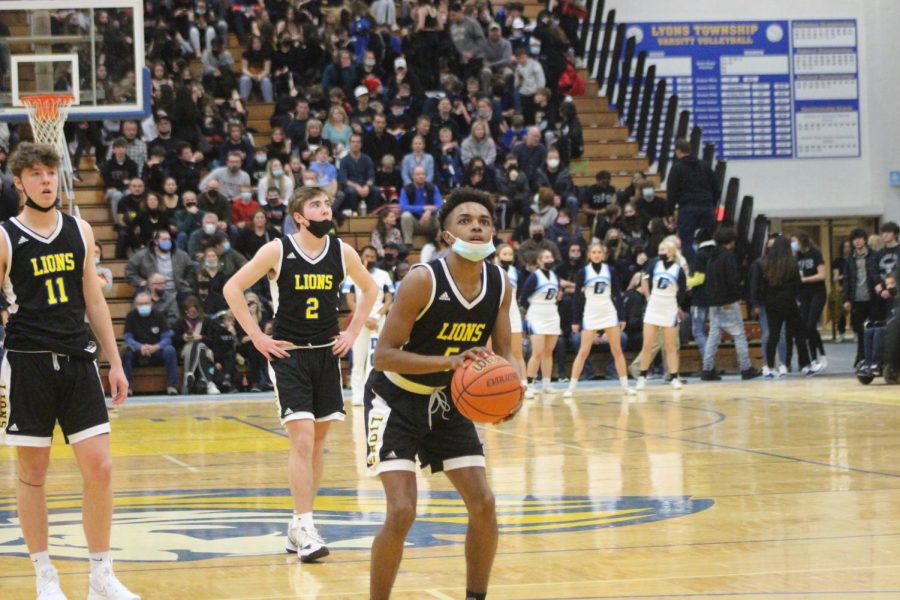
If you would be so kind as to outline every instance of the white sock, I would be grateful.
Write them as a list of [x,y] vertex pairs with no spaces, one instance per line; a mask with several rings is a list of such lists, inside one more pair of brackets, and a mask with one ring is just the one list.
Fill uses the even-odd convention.
[[549,378],[546,378],[542,379],[542,386],[546,388],[547,388],[551,386],[551,381]]
[[528,386],[528,382],[527,378],[525,379],[523,379],[520,381],[521,385],[526,386]]
[[112,562],[109,551],[106,552],[90,553],[90,558],[91,574],[96,575],[104,571],[112,569]]
[[49,551],[42,551],[44,552],[35,553],[30,555],[35,571],[38,575],[44,568],[52,566],[50,559]]
[[621,385],[623,388],[627,388],[628,386],[628,378],[626,377],[620,377],[620,381]]
[[296,523],[307,528],[311,528],[314,527],[313,512],[305,512],[307,513],[294,514],[294,523]]

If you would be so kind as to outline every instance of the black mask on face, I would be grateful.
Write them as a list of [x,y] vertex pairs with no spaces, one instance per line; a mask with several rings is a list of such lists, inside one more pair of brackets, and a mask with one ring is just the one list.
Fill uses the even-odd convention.
[[60,201],[58,200],[48,207],[43,207],[33,201],[30,197],[26,197],[25,205],[38,211],[44,213],[46,213],[56,209]]
[[513,263],[513,261],[501,260],[500,262],[502,267],[505,269],[509,269],[510,265],[511,267]]
[[541,233],[535,233],[531,235],[531,239],[535,241],[535,242],[539,242],[543,240],[545,234]]
[[611,248],[616,248],[619,244],[619,240],[618,238],[615,238],[608,240],[607,245]]
[[310,220],[307,228],[309,232],[317,238],[321,238],[328,234],[334,227],[334,224],[332,220],[326,220],[314,221]]

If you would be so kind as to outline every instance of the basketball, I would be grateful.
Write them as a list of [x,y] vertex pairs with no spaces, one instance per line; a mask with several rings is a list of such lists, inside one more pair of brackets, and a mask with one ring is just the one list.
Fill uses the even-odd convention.
[[470,362],[456,369],[451,382],[451,398],[461,414],[472,421],[483,423],[494,423],[510,415],[517,406],[522,394],[519,374],[509,362],[497,355],[492,355],[484,359]]

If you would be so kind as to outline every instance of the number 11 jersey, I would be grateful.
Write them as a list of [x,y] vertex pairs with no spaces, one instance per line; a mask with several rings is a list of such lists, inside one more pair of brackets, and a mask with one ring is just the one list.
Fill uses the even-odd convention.
[[9,317],[4,345],[7,350],[25,352],[52,352],[80,358],[92,359],[96,357],[96,344],[91,340],[85,318],[85,305],[83,289],[84,266],[87,255],[86,242],[76,219],[59,211],[57,225],[49,237],[44,237],[29,229],[14,217],[2,224],[8,257],[3,286],[3,292],[9,304]]

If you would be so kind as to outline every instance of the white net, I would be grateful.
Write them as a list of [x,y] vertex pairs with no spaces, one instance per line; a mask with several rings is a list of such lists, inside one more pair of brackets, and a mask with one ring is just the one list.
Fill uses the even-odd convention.
[[35,143],[52,145],[56,149],[61,161],[61,169],[60,186],[69,203],[71,212],[74,201],[73,178],[73,171],[68,149],[63,130],[69,110],[74,101],[74,97],[69,94],[43,94],[20,97],[26,108]]

